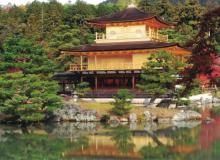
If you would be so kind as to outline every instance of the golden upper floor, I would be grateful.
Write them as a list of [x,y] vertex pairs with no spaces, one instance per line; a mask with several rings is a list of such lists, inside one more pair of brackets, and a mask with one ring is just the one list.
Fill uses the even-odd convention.
[[146,25],[134,25],[136,26],[117,27],[107,27],[105,33],[97,33],[96,31],[96,38],[95,42],[98,43],[106,43],[125,42],[144,41],[153,41],[164,42],[168,42],[168,35],[163,35],[159,33],[159,29],[145,26]]
[[90,25],[104,29],[102,33],[96,33],[96,43],[110,43],[121,42],[142,41],[151,41],[168,42],[168,36],[166,35],[162,35],[159,33],[160,29],[169,28],[173,27],[174,25],[175,24],[171,23],[165,21],[159,17],[146,13],[144,13],[132,6],[123,11],[114,14],[109,16],[100,17],[96,19],[90,20],[88,22]]

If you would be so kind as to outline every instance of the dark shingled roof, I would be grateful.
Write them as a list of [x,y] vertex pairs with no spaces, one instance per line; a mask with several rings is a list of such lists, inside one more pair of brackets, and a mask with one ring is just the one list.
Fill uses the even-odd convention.
[[99,51],[113,51],[130,50],[148,49],[149,49],[163,48],[170,47],[178,45],[179,44],[173,43],[158,42],[150,41],[142,41],[138,42],[129,42],[111,43],[102,43],[87,45],[80,46],[72,48],[66,49],[62,49],[61,51],[81,52],[89,52],[94,51],[92,52]]
[[112,15],[100,17],[95,19],[89,20],[88,19],[88,23],[99,23],[116,22],[130,22],[134,21],[145,20],[155,18],[162,23],[167,24],[165,25],[170,25],[172,26],[176,24],[168,22],[167,22],[160,18],[154,15],[147,13],[145,13],[141,11],[136,8],[127,8],[126,10],[119,12],[116,13]]

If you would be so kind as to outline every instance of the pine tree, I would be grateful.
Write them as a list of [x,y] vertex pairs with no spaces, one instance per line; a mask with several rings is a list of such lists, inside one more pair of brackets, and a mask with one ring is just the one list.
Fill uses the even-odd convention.
[[21,71],[25,74],[43,74],[47,75],[56,71],[56,65],[53,61],[49,59],[43,48],[39,44],[35,44],[33,40],[25,38],[19,37],[21,36],[15,36],[17,37],[12,37],[7,39],[3,45],[3,46],[4,51],[0,56],[2,60],[0,63],[0,73],[5,73],[10,72]]
[[52,113],[52,111],[58,108],[62,107],[62,103],[61,99],[57,94],[59,88],[57,82],[51,80],[50,75],[56,70],[56,66],[54,62],[48,58],[43,49],[40,45],[36,44],[29,39],[17,37],[8,38],[5,42],[3,46],[4,52],[0,56],[1,59],[0,64],[0,112],[13,116],[13,121],[28,122],[34,122],[38,121],[45,120],[46,116]]
[[47,79],[47,80],[38,75],[25,75],[21,73],[14,73],[12,74],[7,74],[1,75],[0,80],[0,112],[13,116],[14,121],[29,122],[37,122],[45,120],[46,116],[52,113],[56,109],[62,107],[61,98],[55,94],[58,92],[58,84]]
[[141,75],[141,80],[140,84],[137,85],[139,88],[147,93],[152,94],[153,97],[157,97],[166,93],[166,94],[173,90],[175,85],[177,81],[178,76],[185,66],[185,64],[179,60],[174,56],[171,54],[164,51],[160,51],[160,52],[149,55],[151,56],[148,58],[148,62],[145,63],[142,68],[143,73]]

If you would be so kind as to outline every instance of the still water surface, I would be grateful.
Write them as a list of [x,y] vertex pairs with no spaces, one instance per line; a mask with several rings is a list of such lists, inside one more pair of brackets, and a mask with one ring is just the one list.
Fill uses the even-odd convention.
[[115,159],[138,159],[161,160],[220,160],[220,118],[215,118],[215,120],[209,123],[191,122],[185,122],[173,124],[159,124],[153,123],[137,124],[111,125],[103,125],[99,123],[63,123],[33,126],[26,129],[22,129],[18,127],[0,125],[0,160],[76,160],[81,159],[85,160],[89,159],[106,159],[110,160]]

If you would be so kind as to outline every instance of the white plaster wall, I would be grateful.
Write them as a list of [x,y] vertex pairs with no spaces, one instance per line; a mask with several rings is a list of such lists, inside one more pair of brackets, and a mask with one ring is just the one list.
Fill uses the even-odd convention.
[[128,26],[124,27],[120,26],[116,27],[106,27],[106,39],[109,40],[120,40],[137,39],[147,39],[146,34],[146,29],[145,25],[137,25],[133,26]]

